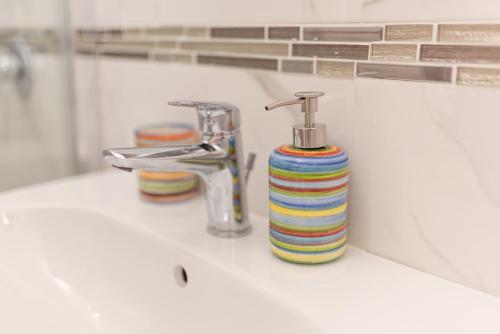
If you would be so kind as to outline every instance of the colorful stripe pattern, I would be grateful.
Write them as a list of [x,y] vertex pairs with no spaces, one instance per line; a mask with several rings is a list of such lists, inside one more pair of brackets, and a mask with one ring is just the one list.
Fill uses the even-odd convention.
[[[139,173],[139,187],[142,199],[150,202],[163,203],[185,200],[194,197],[198,192],[198,177],[192,173],[182,172],[153,172],[140,170]],[[135,131],[136,145],[140,147],[157,146],[172,144],[188,144],[196,142],[197,136],[195,131],[192,126],[181,123],[165,123],[141,127]]]
[[290,262],[312,264],[329,262],[341,256],[345,252],[347,237],[347,204],[349,171],[347,153],[337,146],[328,146],[321,149],[307,150],[297,149],[290,145],[284,145],[273,151],[269,160],[270,231],[271,248],[274,254],[280,258]]

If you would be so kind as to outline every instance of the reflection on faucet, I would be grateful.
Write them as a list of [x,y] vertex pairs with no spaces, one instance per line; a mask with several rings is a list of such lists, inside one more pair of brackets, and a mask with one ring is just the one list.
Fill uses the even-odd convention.
[[201,142],[193,145],[183,145],[131,148],[108,149],[103,152],[104,158],[115,167],[128,171],[135,169],[141,169],[153,171],[186,171],[199,175],[206,185],[208,214],[209,218],[208,227],[209,233],[222,237],[234,237],[247,234],[250,230],[246,197],[246,185],[239,118],[239,110],[234,106],[224,103],[177,101],[169,104],[186,107],[195,107],[198,113],[201,138]]

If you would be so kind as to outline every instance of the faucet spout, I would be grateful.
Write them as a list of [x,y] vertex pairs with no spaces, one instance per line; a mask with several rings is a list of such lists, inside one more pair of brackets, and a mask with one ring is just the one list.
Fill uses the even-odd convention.
[[139,147],[127,148],[107,149],[103,151],[104,159],[109,162],[112,166],[122,170],[129,171],[136,169],[141,169],[155,171],[188,171],[199,174],[207,174],[214,171],[220,170],[226,158],[226,153],[220,147],[206,143],[201,143],[192,145],[180,145],[149,147]]

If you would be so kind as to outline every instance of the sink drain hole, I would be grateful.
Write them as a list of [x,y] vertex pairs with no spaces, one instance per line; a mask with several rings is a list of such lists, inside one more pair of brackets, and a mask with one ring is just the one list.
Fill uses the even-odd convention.
[[188,276],[186,271],[185,268],[179,265],[177,265],[174,270],[174,273],[175,279],[179,287],[184,287],[187,285],[188,281]]

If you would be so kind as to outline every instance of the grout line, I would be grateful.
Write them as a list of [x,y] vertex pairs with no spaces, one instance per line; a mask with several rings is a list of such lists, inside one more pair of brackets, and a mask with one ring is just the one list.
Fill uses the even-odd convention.
[[454,85],[456,85],[457,81],[458,67],[457,65],[453,65],[452,68],[452,73],[451,75],[452,79],[451,83]]
[[432,41],[433,43],[437,43],[438,35],[438,25],[437,23],[433,23],[432,26],[433,26],[432,33]]

